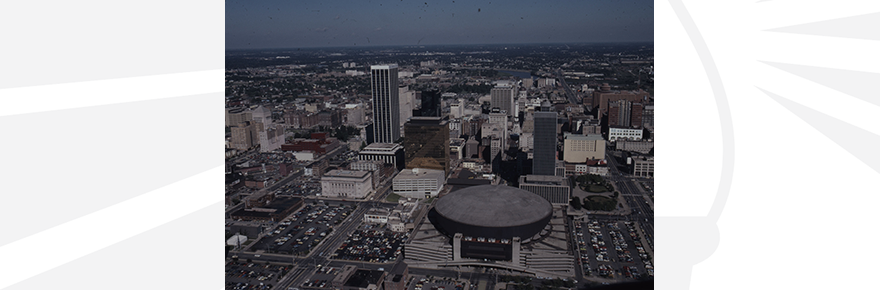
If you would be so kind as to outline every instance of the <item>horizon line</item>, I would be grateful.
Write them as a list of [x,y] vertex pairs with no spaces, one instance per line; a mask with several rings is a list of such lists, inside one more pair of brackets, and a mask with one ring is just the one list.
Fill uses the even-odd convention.
[[324,46],[302,47],[275,47],[253,48],[226,48],[225,51],[266,50],[315,49],[333,49],[348,48],[346,49],[359,48],[400,47],[417,47],[446,46],[484,46],[527,45],[563,45],[604,44],[619,44],[654,43],[652,39],[651,41],[610,41],[588,42],[563,42],[533,43],[503,43],[481,44],[427,44],[423,45],[419,44],[397,44],[350,46]]

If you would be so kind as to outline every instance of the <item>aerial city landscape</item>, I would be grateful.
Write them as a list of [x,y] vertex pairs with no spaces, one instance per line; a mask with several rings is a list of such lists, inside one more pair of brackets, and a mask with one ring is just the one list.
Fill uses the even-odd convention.
[[378,1],[358,2],[227,2],[225,70],[225,201],[225,289],[340,290],[510,290],[635,289],[654,288],[654,75],[653,8],[648,1],[581,1],[540,4],[536,2],[496,3]]
[[653,280],[653,53],[651,44],[569,44],[561,45],[483,45],[236,51],[227,52],[226,115],[226,189],[227,285],[229,289],[481,289],[575,289],[612,283]]

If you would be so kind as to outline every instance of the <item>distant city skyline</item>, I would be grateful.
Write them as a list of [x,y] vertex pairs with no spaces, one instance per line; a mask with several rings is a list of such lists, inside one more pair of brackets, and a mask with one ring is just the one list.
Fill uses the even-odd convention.
[[419,45],[570,43],[628,42],[653,42],[653,1],[641,0],[622,1],[618,0],[564,1],[548,3],[536,1],[446,1],[371,0],[350,2],[332,1],[299,2],[271,1],[266,2],[226,1],[226,49],[251,49]]

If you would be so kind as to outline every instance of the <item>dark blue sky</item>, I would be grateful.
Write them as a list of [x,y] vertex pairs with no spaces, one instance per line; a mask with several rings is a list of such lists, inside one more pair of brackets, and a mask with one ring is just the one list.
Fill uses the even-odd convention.
[[226,0],[226,49],[239,49],[397,45],[439,45],[472,44],[613,42],[653,41],[653,0],[510,1],[466,1],[462,0],[426,1],[399,0],[313,1],[234,1]]

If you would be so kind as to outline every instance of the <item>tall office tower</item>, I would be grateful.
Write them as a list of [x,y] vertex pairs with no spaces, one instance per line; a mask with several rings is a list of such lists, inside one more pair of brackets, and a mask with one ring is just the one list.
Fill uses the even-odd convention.
[[443,170],[446,175],[450,170],[450,141],[448,120],[440,117],[424,117],[414,116],[404,126],[405,133],[404,146],[404,152],[406,168],[421,168]]
[[393,143],[400,138],[400,121],[398,81],[397,72],[399,67],[395,64],[387,65],[375,65],[371,66],[371,80],[372,100],[375,140],[378,143]]
[[420,95],[420,108],[416,110],[413,110],[412,115],[414,117],[418,116],[427,117],[440,117],[442,109],[441,108],[441,95],[439,90],[434,89],[430,90],[422,91]]
[[556,159],[556,144],[557,140],[556,131],[557,116],[556,112],[550,111],[548,107],[542,107],[542,111],[534,113],[534,139],[533,143],[534,149],[533,166],[533,170],[532,174],[537,175],[555,175]]
[[490,104],[492,108],[498,108],[503,111],[509,116],[515,116],[514,101],[514,97],[517,92],[514,87],[507,84],[500,84],[490,90],[491,95]]
[[400,115],[399,119],[401,123],[405,123],[409,118],[413,116],[413,110],[415,107],[414,101],[416,92],[409,90],[409,86],[403,85],[398,88],[399,96],[399,107]]

